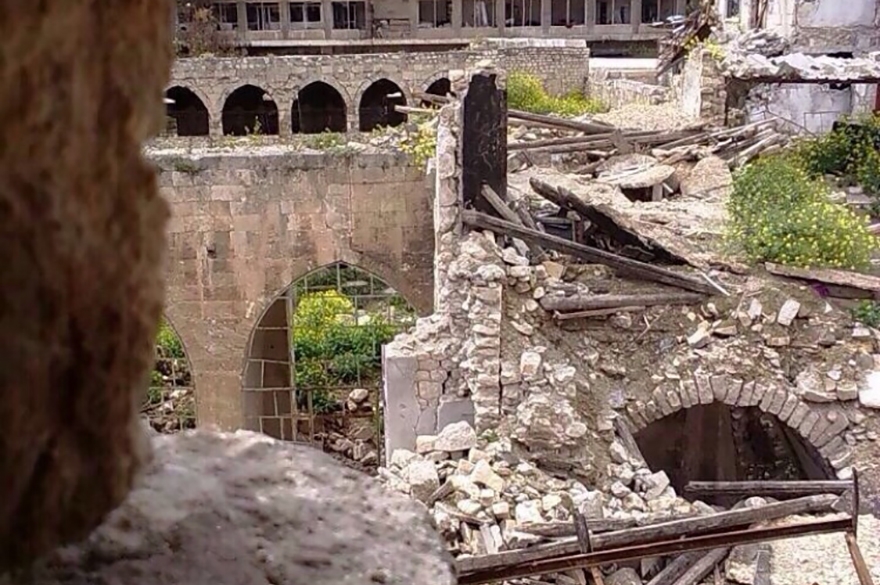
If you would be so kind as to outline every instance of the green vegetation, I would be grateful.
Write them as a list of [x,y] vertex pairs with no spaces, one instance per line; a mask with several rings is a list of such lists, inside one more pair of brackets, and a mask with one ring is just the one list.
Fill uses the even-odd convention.
[[869,327],[876,328],[880,327],[880,305],[875,301],[863,300],[852,311],[853,318],[857,321]]
[[553,96],[548,93],[540,79],[533,75],[514,71],[507,77],[507,102],[509,108],[522,110],[539,114],[554,114],[562,116],[575,116],[606,111],[607,109],[603,104],[596,100],[585,96],[581,93],[573,92],[563,96]]
[[346,144],[346,138],[344,134],[332,132],[326,130],[318,134],[313,134],[309,135],[306,141],[306,145],[310,148],[317,150],[329,150],[345,146]]
[[357,311],[351,298],[334,290],[309,292],[299,298],[292,320],[292,337],[295,360],[294,375],[299,401],[304,405],[303,392],[312,391],[312,407],[316,413],[331,411],[337,403],[330,394],[330,390],[345,389],[378,383],[381,373],[381,346],[391,340],[401,329],[400,325],[389,321],[380,311]]
[[402,137],[399,145],[401,150],[410,156],[414,165],[418,167],[422,167],[426,165],[427,161],[435,155],[436,149],[436,125],[433,120],[434,117],[412,116],[410,120],[417,125],[415,132],[406,132]]
[[742,169],[734,178],[734,191],[728,202],[729,234],[732,242],[753,261],[768,261],[807,267],[827,267],[857,269],[867,265],[876,246],[876,239],[868,232],[865,220],[848,208],[830,201],[828,185],[821,179],[814,178],[798,156],[773,156],[758,160]]

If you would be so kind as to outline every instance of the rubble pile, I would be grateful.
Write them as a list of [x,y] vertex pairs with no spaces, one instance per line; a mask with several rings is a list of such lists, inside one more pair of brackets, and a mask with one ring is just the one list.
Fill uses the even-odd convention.
[[741,55],[760,55],[768,58],[781,56],[789,52],[790,46],[789,40],[774,30],[760,28],[762,29],[751,29],[742,33],[738,31],[723,43],[726,55],[736,54]]
[[436,525],[455,555],[477,555],[524,547],[548,541],[548,533],[572,520],[576,511],[591,521],[612,519],[640,521],[692,515],[700,509],[712,509],[704,504],[693,505],[677,497],[664,471],[652,473],[641,460],[630,455],[618,441],[611,444],[612,463],[607,471],[614,479],[605,491],[590,489],[579,479],[550,474],[515,454],[509,439],[486,433],[479,437],[467,421],[446,426],[438,436],[419,436],[416,452],[397,450],[391,455],[388,468],[380,468],[379,475],[384,483],[395,491],[409,495],[429,506]]
[[868,58],[855,58],[851,59],[832,57],[822,55],[812,56],[801,53],[793,53],[775,57],[768,57],[758,53],[729,53],[722,62],[722,69],[729,76],[736,79],[747,80],[806,81],[868,82],[880,80],[880,53],[871,53]]

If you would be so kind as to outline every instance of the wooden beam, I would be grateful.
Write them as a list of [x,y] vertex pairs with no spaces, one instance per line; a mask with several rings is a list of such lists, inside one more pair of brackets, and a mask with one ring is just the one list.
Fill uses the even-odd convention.
[[665,567],[652,579],[646,585],[673,585],[678,579],[682,577],[691,566],[704,556],[704,553],[700,551],[683,553],[677,557]]
[[648,307],[642,306],[623,306],[613,308],[581,311],[566,313],[554,312],[554,318],[560,321],[565,321],[588,318],[601,317],[613,315],[620,313],[626,313],[644,311]]
[[770,263],[766,263],[765,266],[768,272],[775,275],[790,278],[812,281],[864,290],[876,294],[880,294],[880,279],[876,276],[843,270],[831,269],[807,269]]
[[508,112],[508,117],[515,119],[536,122],[553,127],[578,131],[588,134],[600,134],[607,133],[614,128],[609,125],[597,122],[579,122],[572,120],[511,109]]
[[830,494],[841,495],[852,487],[852,482],[844,480],[817,480],[815,481],[743,481],[735,482],[713,481],[691,481],[684,487],[684,492],[692,496],[699,498],[711,496],[719,496],[770,497],[778,499],[821,494]]
[[[501,218],[512,223],[525,227],[532,227],[525,225],[521,215],[510,208],[507,202],[502,199],[489,185],[483,185],[481,192],[483,197],[492,207]],[[541,262],[545,260],[547,256],[545,252],[540,245],[532,244],[527,245],[534,261]]]
[[533,243],[548,249],[577,257],[588,262],[606,265],[627,276],[661,283],[691,291],[709,294],[717,293],[716,289],[703,280],[680,274],[670,270],[634,260],[523,227],[508,221],[502,220],[487,214],[465,209],[462,213],[462,221],[471,227],[488,230],[501,234],[519,238],[528,243]]
[[548,311],[586,311],[602,309],[642,306],[673,305],[687,305],[700,303],[704,299],[703,295],[692,293],[662,293],[660,294],[605,295],[577,294],[566,296],[547,295],[540,300],[541,306]]
[[[838,498],[832,495],[819,495],[770,504],[758,507],[724,512],[693,518],[677,520],[641,527],[593,535],[591,539],[592,549],[597,551],[657,542],[689,535],[701,535],[727,528],[747,526],[758,522],[809,513],[831,513]],[[568,538],[561,542],[535,546],[528,549],[507,551],[496,554],[458,559],[456,563],[459,573],[481,571],[513,564],[547,559],[579,553],[580,547],[577,538]]]
[[698,560],[680,577],[675,581],[674,585],[696,585],[702,581],[714,568],[728,556],[730,548],[720,548],[709,551]]

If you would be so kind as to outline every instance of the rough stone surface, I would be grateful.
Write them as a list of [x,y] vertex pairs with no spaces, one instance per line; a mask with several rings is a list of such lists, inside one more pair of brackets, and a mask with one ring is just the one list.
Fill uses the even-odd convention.
[[278,442],[262,435],[241,431],[229,435],[201,431],[190,434],[155,439],[156,463],[126,502],[85,543],[59,550],[37,567],[30,583],[38,584],[107,582],[252,584],[305,583],[320,585],[376,583],[452,585],[451,561],[422,508],[383,489],[377,482],[360,473],[343,467],[315,449]]
[[0,304],[3,308],[0,379],[0,425],[4,438],[0,442],[0,574],[12,564],[24,563],[60,543],[85,536],[124,498],[147,450],[143,429],[135,417],[135,390],[141,387],[154,359],[154,338],[163,302],[162,266],[168,206],[158,197],[154,172],[141,156],[141,143],[162,126],[162,103],[159,98],[168,78],[172,58],[168,4],[162,0],[132,0],[103,4],[74,0],[60,4],[4,3],[0,34],[0,88],[1,152],[0,227],[4,242],[0,249]]
[[473,428],[465,421],[450,424],[443,428],[437,437],[434,443],[434,449],[438,451],[452,452],[463,451],[470,449],[476,446],[477,437]]

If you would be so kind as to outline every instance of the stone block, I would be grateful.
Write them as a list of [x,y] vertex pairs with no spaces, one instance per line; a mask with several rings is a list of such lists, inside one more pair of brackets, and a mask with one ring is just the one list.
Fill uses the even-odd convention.
[[473,427],[475,423],[475,413],[473,401],[469,399],[460,399],[458,400],[442,400],[438,406],[437,411],[437,424],[438,428],[443,428],[453,423],[463,421],[468,423]]
[[804,438],[808,438],[813,428],[819,420],[820,416],[816,411],[810,411],[807,415],[797,429],[799,434]]
[[709,376],[701,373],[694,373],[694,381],[696,385],[697,391],[698,404],[711,404],[714,399],[714,395]]

